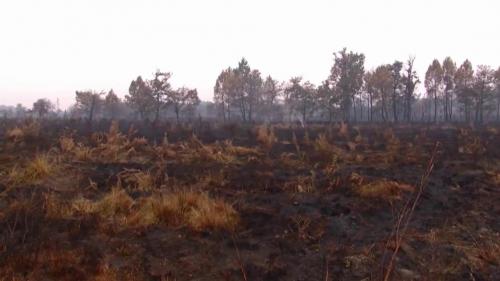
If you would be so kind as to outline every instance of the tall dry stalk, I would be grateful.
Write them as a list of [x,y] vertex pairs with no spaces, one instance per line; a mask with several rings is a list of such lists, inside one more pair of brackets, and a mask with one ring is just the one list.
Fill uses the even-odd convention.
[[416,207],[427,185],[429,177],[433,170],[438,149],[440,144],[437,142],[434,147],[433,151],[429,160],[425,171],[420,180],[416,196],[409,198],[401,210],[387,242],[385,249],[388,248],[390,241],[394,241],[395,247],[387,266],[384,269],[385,259],[385,250],[384,253],[382,263],[382,271],[383,281],[388,281],[394,269],[394,262],[402,243],[403,239]]

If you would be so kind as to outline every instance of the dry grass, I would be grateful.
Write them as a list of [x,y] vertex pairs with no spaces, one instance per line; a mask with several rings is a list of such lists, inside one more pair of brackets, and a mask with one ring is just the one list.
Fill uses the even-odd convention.
[[80,215],[96,214],[104,219],[122,219],[126,220],[127,216],[132,213],[133,207],[135,203],[133,199],[128,195],[126,191],[118,187],[113,187],[110,192],[106,194],[101,198],[95,201],[90,200],[80,196],[73,199],[63,199],[54,194],[46,194],[44,202],[45,216],[51,218],[68,218]]
[[126,169],[118,174],[117,177],[119,181],[119,186],[125,186],[132,189],[142,191],[151,191],[155,186],[155,180],[153,176],[150,172],[146,172],[138,170],[130,170]]
[[144,157],[143,152],[151,152],[152,149],[145,138],[132,138],[124,134],[120,133],[117,121],[113,121],[107,134],[97,133],[92,134],[91,139],[92,146],[88,147],[80,143],[75,143],[70,137],[62,137],[60,140],[60,147],[63,152],[72,153],[77,161],[84,161],[95,160],[106,163],[113,162],[129,162],[133,158],[138,161]]
[[30,122],[18,127],[16,127],[7,131],[6,134],[6,138],[10,141],[14,143],[19,143],[24,141],[33,140],[39,138],[40,134],[40,124],[36,122]]
[[286,190],[292,192],[305,193],[309,193],[317,191],[316,186],[316,173],[314,170],[310,170],[310,175],[301,175],[296,177],[292,180],[285,183],[283,187],[285,191]]
[[261,126],[260,125],[257,129],[256,138],[257,140],[262,146],[266,151],[270,151],[275,143],[277,142],[277,137],[275,136],[273,127]]
[[314,142],[314,149],[320,154],[330,157],[336,156],[340,156],[344,154],[342,150],[330,142],[325,134],[320,134],[316,140]]
[[141,224],[152,224],[159,223],[174,227],[185,226],[197,231],[210,230],[221,230],[234,231],[239,223],[239,216],[232,206],[219,199],[214,199],[210,197],[205,193],[189,191],[177,191],[157,197],[151,197],[144,203],[141,209],[136,215],[136,220]]
[[31,184],[44,179],[51,175],[55,170],[55,165],[46,154],[39,154],[35,158],[26,164],[25,168],[21,168],[18,166],[14,166],[9,173],[7,177],[9,182],[14,185],[27,184]]
[[341,122],[340,125],[338,135],[339,133],[339,136],[346,138],[344,139],[349,139],[349,131],[347,123]]
[[162,224],[171,227],[187,227],[196,231],[215,230],[221,230],[234,231],[239,223],[239,216],[232,206],[220,199],[216,199],[212,198],[205,193],[190,191],[178,191],[160,195],[155,195],[135,201],[130,197],[124,189],[114,187],[110,192],[97,201],[93,201],[80,197],[72,201],[68,212],[68,207],[60,204],[60,201],[55,201],[52,214],[62,215],[89,214],[95,214],[104,219],[111,219],[116,222],[133,227],[135,226],[144,227],[156,224]]
[[458,152],[462,154],[465,154],[479,156],[483,155],[487,150],[484,143],[483,142],[479,136],[474,135],[468,130],[464,129],[460,129],[458,139],[459,139],[459,143]]
[[76,145],[73,139],[74,138],[64,136],[59,139],[59,141],[60,147],[62,151],[63,152],[67,153],[71,152],[75,149]]
[[414,187],[410,185],[396,182],[385,179],[381,179],[365,184],[360,185],[354,189],[356,193],[362,197],[367,198],[374,198],[381,199],[389,201],[400,199],[403,192],[405,191],[410,192],[414,191]]
[[92,209],[100,215],[106,218],[113,218],[119,215],[128,215],[131,211],[132,207],[134,204],[134,200],[129,196],[125,190],[118,187],[113,187],[110,192],[94,204],[94,207],[89,209]]

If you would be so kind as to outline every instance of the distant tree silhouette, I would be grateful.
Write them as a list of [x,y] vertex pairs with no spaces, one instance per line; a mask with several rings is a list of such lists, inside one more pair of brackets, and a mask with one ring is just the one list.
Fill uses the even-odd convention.
[[364,54],[351,52],[347,52],[347,48],[345,48],[334,55],[335,57],[333,66],[330,73],[330,82],[337,87],[340,95],[340,106],[343,113],[343,120],[350,120],[351,107],[353,110],[353,115],[356,119],[355,97],[360,93],[363,86],[364,68],[364,64],[365,58]]
[[436,58],[428,68],[425,77],[425,87],[427,90],[428,96],[434,99],[434,122],[437,122],[438,110],[438,99],[440,94],[442,90],[443,82],[443,77],[444,73],[440,63]]
[[90,90],[84,91],[76,91],[76,108],[78,109],[88,116],[88,122],[92,122],[94,117],[96,113],[100,111],[102,108],[103,101],[101,97],[105,93],[101,92],[97,92]]
[[33,109],[32,107],[33,112],[37,114],[39,118],[42,118],[54,109],[54,107],[53,103],[49,100],[45,98],[40,98],[42,99],[38,99],[33,105]]
[[167,96],[167,104],[173,106],[175,114],[177,123],[179,123],[180,117],[181,112],[192,112],[195,107],[200,104],[200,100],[196,89],[190,89],[183,87],[176,90],[169,91],[169,93]]
[[108,117],[113,119],[117,117],[118,114],[120,109],[121,101],[119,97],[114,93],[113,89],[111,89],[107,94],[104,99],[104,110],[107,116]]
[[155,101],[151,87],[143,80],[141,76],[138,76],[137,79],[132,81],[129,87],[129,94],[125,96],[126,103],[134,110],[138,113],[141,119],[143,119],[151,113],[155,105]]
[[405,71],[403,75],[404,93],[404,102],[403,108],[405,122],[410,122],[412,118],[412,102],[415,97],[415,90],[416,86],[420,83],[417,73],[414,68],[415,57],[410,57],[407,61]]
[[454,80],[457,69],[455,62],[449,57],[446,57],[444,60],[442,65],[443,69],[444,94],[444,111],[443,113],[445,122],[452,119],[453,111],[453,103],[455,84]]
[[461,104],[464,115],[465,121],[468,122],[471,120],[471,112],[473,104],[474,93],[473,89],[474,79],[474,72],[472,64],[469,60],[465,60],[462,64],[457,70],[455,74],[454,80],[456,85],[457,102]]
[[171,94],[171,86],[169,80],[172,74],[168,72],[162,72],[158,70],[154,75],[154,79],[149,82],[152,93],[154,99],[155,115],[155,120],[158,120],[160,116],[160,111],[166,104],[169,94]]
[[490,105],[490,100],[493,96],[493,92],[494,72],[490,66],[483,65],[479,65],[475,75],[475,79],[474,92],[476,108],[475,115],[475,119],[476,123],[482,124],[484,121],[484,112],[487,105]]
[[316,90],[313,84],[308,81],[302,84],[302,77],[295,77],[290,79],[288,87],[286,87],[285,91],[288,97],[287,102],[290,106],[290,109],[300,114],[302,119],[301,121],[305,124],[308,120],[308,116],[310,116],[314,111],[316,103]]

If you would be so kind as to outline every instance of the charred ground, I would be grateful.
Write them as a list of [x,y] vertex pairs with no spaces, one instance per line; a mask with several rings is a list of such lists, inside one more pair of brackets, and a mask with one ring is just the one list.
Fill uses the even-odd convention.
[[[62,121],[31,122],[3,121],[0,131],[0,280],[382,280],[394,248],[399,247],[391,280],[495,280],[500,278],[499,196],[500,174],[500,132],[494,127],[471,128],[457,125],[312,125],[306,128],[292,125],[257,126],[204,124],[180,126],[122,122],[102,122],[91,129],[78,122]],[[397,246],[391,233],[405,203],[414,198],[432,155],[436,160],[401,244]]]

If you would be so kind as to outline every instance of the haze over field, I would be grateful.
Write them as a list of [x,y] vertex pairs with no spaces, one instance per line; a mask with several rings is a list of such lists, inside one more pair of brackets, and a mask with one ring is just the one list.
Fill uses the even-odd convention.
[[172,84],[177,87],[185,85],[197,88],[202,100],[212,100],[214,82],[221,70],[235,63],[244,56],[249,60],[251,66],[279,80],[287,80],[291,77],[300,75],[317,85],[328,76],[333,62],[333,53],[343,47],[366,54],[366,69],[398,59],[403,61],[410,55],[416,55],[416,67],[421,78],[432,60],[450,56],[459,63],[468,57],[474,65],[487,64],[496,68],[500,63],[500,45],[498,12],[500,8],[499,2],[494,0],[462,1],[401,1],[228,1],[152,1],[122,1],[1,0],[0,7],[0,104],[13,105],[20,103],[30,107],[39,97],[46,97],[55,102],[58,97],[62,108],[74,103],[75,90],[91,89],[106,90],[113,88],[121,98],[128,92],[130,81],[140,75],[148,77],[158,68],[173,73]]

